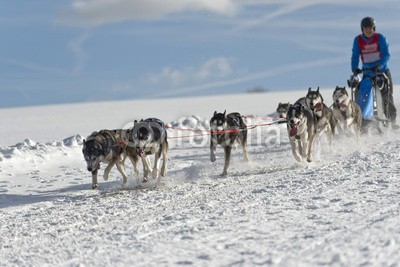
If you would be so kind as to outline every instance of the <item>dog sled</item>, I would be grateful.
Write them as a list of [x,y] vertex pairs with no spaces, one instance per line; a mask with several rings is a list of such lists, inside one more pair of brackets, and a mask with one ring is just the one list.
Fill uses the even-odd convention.
[[351,88],[351,94],[352,100],[359,104],[361,108],[363,116],[363,120],[370,120],[375,122],[379,132],[380,130],[380,125],[388,127],[390,123],[390,110],[389,103],[390,85],[388,76],[383,72],[376,72],[371,69],[363,69],[361,74],[352,74],[347,82],[349,87]]

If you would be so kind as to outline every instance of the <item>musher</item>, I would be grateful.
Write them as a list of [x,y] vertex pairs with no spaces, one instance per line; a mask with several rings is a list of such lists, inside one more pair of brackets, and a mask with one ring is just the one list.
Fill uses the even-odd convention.
[[[363,72],[363,78],[359,86],[359,97],[356,99],[362,110],[363,127],[368,126],[373,119],[373,98],[371,78],[375,76],[377,72],[382,72],[387,75],[389,82],[387,94],[388,96],[389,114],[385,114],[392,123],[392,128],[396,129],[399,128],[396,124],[396,110],[393,99],[393,86],[392,79],[388,64],[390,57],[389,44],[385,36],[376,32],[376,23],[373,17],[366,17],[361,20],[361,28],[362,34],[356,36],[353,43],[351,63],[351,68],[353,75],[357,75]],[[362,69],[359,69],[359,62],[360,56],[362,61]]]

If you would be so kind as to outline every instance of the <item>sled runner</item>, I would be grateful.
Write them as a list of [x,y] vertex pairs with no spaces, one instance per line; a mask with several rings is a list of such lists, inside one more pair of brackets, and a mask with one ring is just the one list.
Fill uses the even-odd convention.
[[362,79],[359,74],[351,75],[348,81],[348,85],[351,89],[352,100],[360,105],[362,112],[363,119],[376,121],[378,125],[382,123],[382,126],[387,127],[390,121],[389,118],[389,79],[384,72],[375,72],[370,69],[363,69]]

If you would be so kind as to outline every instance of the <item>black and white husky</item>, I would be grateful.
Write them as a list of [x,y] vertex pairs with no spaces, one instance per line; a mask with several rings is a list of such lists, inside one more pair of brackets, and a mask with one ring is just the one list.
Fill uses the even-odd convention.
[[357,103],[351,100],[345,87],[336,86],[332,96],[333,100],[333,114],[335,118],[338,122],[340,127],[344,134],[353,134],[357,138],[361,134],[362,118],[362,113],[361,109]]
[[94,132],[83,141],[83,147],[82,151],[87,165],[87,170],[92,173],[92,188],[96,189],[98,185],[97,177],[100,167],[100,163],[104,163],[108,164],[104,172],[103,177],[104,180],[108,180],[109,173],[115,164],[123,177],[123,186],[127,185],[127,179],[128,177],[125,171],[124,161],[128,156],[133,164],[136,172],[137,172],[138,158],[129,153],[126,153],[126,141],[129,131],[130,130],[115,129],[117,130],[101,130],[98,132]]
[[290,103],[282,103],[280,102],[277,107],[276,112],[279,118],[287,118],[287,114]]
[[307,106],[313,113],[315,117],[315,129],[318,136],[320,136],[324,131],[327,134],[329,143],[331,143],[333,139],[335,131],[336,121],[333,115],[333,111],[325,104],[322,96],[319,91],[319,86],[316,91],[311,90],[311,87],[310,87],[306,96],[306,102]]
[[[154,180],[158,177],[159,172],[158,167],[158,162],[162,155],[163,161],[161,169],[161,176],[165,176],[166,172],[168,155],[168,149],[167,132],[164,123],[160,120],[156,118],[149,118],[144,120],[134,122],[134,125],[130,132],[130,138],[128,146],[134,150],[137,156],[142,159],[143,167],[143,182],[147,182],[148,178],[148,174],[151,172]],[[147,156],[154,154],[154,166],[151,171],[150,163]]]
[[309,109],[298,102],[294,104],[289,106],[287,117],[287,128],[292,151],[292,153],[296,160],[300,162],[305,158],[308,162],[312,162],[312,147],[314,140],[316,132],[315,131],[315,126],[314,115]]
[[233,113],[226,114],[226,110],[224,113],[217,113],[215,110],[214,114],[210,120],[211,135],[210,154],[210,159],[212,163],[216,161],[215,151],[218,144],[224,148],[224,159],[225,159],[223,171],[221,175],[226,176],[230,161],[232,147],[236,141],[240,141],[243,151],[245,160],[248,161],[247,136],[247,126],[244,121],[240,113],[235,112]]

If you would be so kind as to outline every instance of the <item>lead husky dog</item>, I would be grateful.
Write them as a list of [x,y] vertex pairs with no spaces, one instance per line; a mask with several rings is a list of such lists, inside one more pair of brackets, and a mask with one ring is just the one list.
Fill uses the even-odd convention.
[[[130,133],[130,141],[129,146],[133,148],[135,154],[142,159],[143,167],[143,174],[144,172],[143,182],[148,182],[148,174],[151,172],[154,180],[158,177],[158,162],[162,155],[163,161],[161,169],[161,176],[165,176],[166,172],[168,155],[168,149],[167,132],[164,123],[160,120],[156,118],[149,118],[144,120],[134,122],[134,125]],[[150,163],[147,156],[154,154],[154,166],[151,171]]]
[[138,159],[131,153],[126,153],[126,145],[125,141],[127,138],[129,130],[115,129],[117,130],[101,130],[98,132],[94,132],[85,139],[83,141],[83,147],[82,151],[87,165],[87,170],[92,173],[92,188],[96,189],[98,185],[97,177],[98,171],[100,168],[100,163],[104,163],[108,164],[104,172],[103,177],[104,180],[108,180],[109,173],[115,164],[123,177],[123,186],[127,185],[127,175],[125,171],[124,161],[127,156],[129,157],[133,164],[136,172],[137,172]]
[[335,118],[339,123],[340,128],[342,129],[343,133],[347,134],[352,133],[357,139],[361,133],[362,117],[362,113],[361,109],[358,104],[351,100],[349,96],[345,87],[336,86],[332,96],[333,100],[333,114]]
[[324,104],[324,100],[322,96],[319,91],[319,86],[316,91],[312,91],[310,87],[306,96],[306,102],[307,106],[313,113],[315,117],[314,119],[315,123],[315,129],[318,136],[320,136],[324,131],[327,134],[330,145],[334,136],[336,121],[334,118],[332,110]]
[[[306,158],[308,162],[312,162],[312,147],[316,133],[315,128],[314,116],[310,110],[299,102],[297,102],[294,104],[289,106],[287,117],[287,128],[292,151],[293,155],[297,161],[301,162],[303,158]],[[298,148],[297,150],[296,143],[298,143]]]
[[227,172],[230,162],[232,146],[234,145],[236,141],[240,142],[243,150],[244,156],[245,161],[249,161],[248,155],[247,142],[247,126],[244,121],[240,113],[235,112],[227,114],[225,110],[224,113],[218,113],[215,110],[214,114],[210,120],[211,135],[210,152],[210,161],[215,163],[216,159],[215,152],[218,144],[224,148],[224,166],[223,171],[221,175],[223,176],[227,175]]

